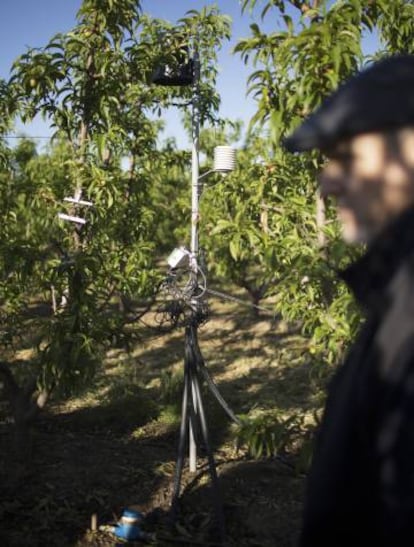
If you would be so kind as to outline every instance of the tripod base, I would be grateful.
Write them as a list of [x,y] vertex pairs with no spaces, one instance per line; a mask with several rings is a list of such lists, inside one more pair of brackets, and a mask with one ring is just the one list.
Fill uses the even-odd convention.
[[196,471],[196,457],[198,433],[200,432],[206,452],[211,483],[211,489],[215,514],[217,536],[223,542],[225,538],[225,528],[222,501],[214,458],[210,443],[209,435],[200,385],[200,379],[205,379],[208,386],[219,402],[234,421],[239,421],[234,415],[218,391],[205,366],[198,343],[197,326],[192,324],[186,327],[185,334],[184,386],[183,390],[182,407],[179,441],[171,507],[171,514],[173,521],[178,517],[180,488],[186,448],[189,444],[189,457],[190,471]]

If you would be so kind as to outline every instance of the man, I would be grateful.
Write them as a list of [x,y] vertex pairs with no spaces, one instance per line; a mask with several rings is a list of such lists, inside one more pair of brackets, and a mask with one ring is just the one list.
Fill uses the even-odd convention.
[[344,364],[338,370],[331,384],[307,486],[300,547],[382,546],[395,547],[414,545],[414,56],[394,56],[372,65],[343,85],[285,141],[286,148],[294,153],[318,148],[327,156],[327,163],[320,175],[320,189],[323,196],[334,198],[346,242],[367,242],[366,254],[343,273],[342,277],[354,293],[366,316],[366,321]]

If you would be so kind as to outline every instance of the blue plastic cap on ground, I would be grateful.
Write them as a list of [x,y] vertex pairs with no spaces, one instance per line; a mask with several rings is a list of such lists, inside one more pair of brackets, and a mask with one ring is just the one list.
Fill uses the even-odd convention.
[[120,525],[117,525],[114,530],[114,533],[117,537],[128,540],[135,540],[141,538],[141,531],[139,527],[135,525],[129,525],[124,524]]

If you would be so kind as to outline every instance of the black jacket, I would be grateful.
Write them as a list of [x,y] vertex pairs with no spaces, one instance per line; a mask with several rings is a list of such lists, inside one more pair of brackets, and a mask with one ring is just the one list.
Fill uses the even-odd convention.
[[366,321],[345,362],[336,373],[331,383],[307,485],[303,525],[300,547],[368,547],[397,547],[414,545],[414,210],[406,212],[374,242],[363,257],[342,274],[366,313]]

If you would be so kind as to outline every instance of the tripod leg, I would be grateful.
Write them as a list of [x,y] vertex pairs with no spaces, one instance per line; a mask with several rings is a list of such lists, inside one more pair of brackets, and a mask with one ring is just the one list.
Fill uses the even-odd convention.
[[189,372],[189,381],[190,397],[189,408],[190,412],[189,417],[189,469],[190,473],[195,473],[197,468],[197,416],[198,412],[197,399],[195,387],[195,382],[197,371],[196,355],[194,351],[193,336],[193,331],[194,327],[190,325],[186,327],[185,336],[185,349]]
[[224,516],[215,463],[210,444],[206,418],[203,405],[200,388],[197,375],[194,382],[194,384],[196,393],[197,403],[202,434],[206,449],[210,475],[211,479],[212,487],[213,500],[215,508],[217,522],[220,539],[224,542],[225,536]]
[[184,455],[189,421],[188,416],[188,408],[190,385],[190,372],[189,363],[186,355],[184,375],[184,382],[182,402],[182,408],[180,429],[178,449],[178,454],[176,464],[171,507],[171,512],[174,520],[176,516],[178,508],[178,500],[180,492],[180,487],[182,472],[184,461]]
[[208,370],[205,365],[203,361],[199,368],[201,373],[203,376],[211,392],[212,392],[216,399],[220,404],[231,420],[238,424],[241,423],[239,419],[233,412],[219,391],[217,386],[211,376]]
[[198,412],[197,399],[195,387],[195,383],[196,365],[194,359],[194,354],[192,357],[189,367],[190,372],[189,374],[190,378],[191,396],[189,420],[189,469],[190,473],[195,473],[197,469],[197,416]]
[[198,342],[197,336],[195,330],[192,337],[193,347],[193,352],[195,356],[197,365],[199,370],[208,384],[210,390],[213,394],[224,410],[227,414],[235,423],[240,424],[240,421],[235,415],[220,393],[217,386],[211,376],[205,364]]

